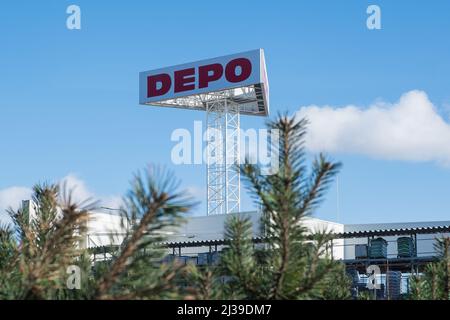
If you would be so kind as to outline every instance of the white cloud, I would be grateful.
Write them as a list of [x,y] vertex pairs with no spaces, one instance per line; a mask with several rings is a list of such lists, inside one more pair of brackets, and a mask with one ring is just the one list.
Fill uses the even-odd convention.
[[182,190],[186,191],[187,195],[193,198],[192,200],[196,203],[196,206],[195,206],[193,211],[192,212],[194,216],[203,216],[207,210],[206,195],[206,188],[204,187],[199,186],[195,185],[190,185],[185,188],[182,188]]
[[99,205],[110,208],[117,209],[122,205],[122,198],[119,196],[101,196],[97,195],[88,188],[83,180],[79,179],[76,175],[70,174],[60,180],[61,187],[65,186],[67,190],[72,192],[72,198],[75,203],[80,203],[88,200],[95,201],[99,201]]
[[197,200],[202,200],[205,196],[206,198],[206,190],[205,188],[192,185],[193,186],[189,186],[185,189],[188,195],[195,198]]
[[402,95],[399,101],[393,104],[377,102],[366,108],[360,108],[352,105],[340,107],[325,106],[321,107],[314,105],[301,107],[296,115],[300,117],[307,117],[310,122],[306,139],[306,147],[311,151],[339,152],[368,155],[375,158],[414,161],[433,161],[445,165],[450,165],[450,124],[440,116],[424,91],[411,91]]
[[65,191],[71,192],[73,202],[79,203],[85,201],[89,199],[94,200],[94,194],[90,191],[88,189],[84,181],[83,181],[74,175],[73,174],[69,174],[60,181],[61,190],[68,189]]
[[[72,190],[72,200],[77,203],[79,203],[90,199],[92,201],[99,201],[99,205],[110,208],[119,208],[122,204],[122,198],[118,196],[99,196],[90,190],[88,188],[83,180],[72,174],[70,174],[60,180],[60,184],[61,186],[65,185],[68,191]],[[0,223],[7,223],[11,221],[6,211],[10,206],[15,210],[20,206],[22,200],[30,199],[32,191],[29,187],[11,187],[1,190],[0,191]]]
[[1,190],[0,191],[0,223],[8,223],[11,221],[9,216],[6,212],[7,209],[11,208],[15,210],[19,208],[22,200],[27,199],[30,197],[32,190],[28,188],[24,187],[11,187]]

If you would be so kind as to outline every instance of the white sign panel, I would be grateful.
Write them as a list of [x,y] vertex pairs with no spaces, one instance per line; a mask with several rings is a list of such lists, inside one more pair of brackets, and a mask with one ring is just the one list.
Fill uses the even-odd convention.
[[266,104],[268,99],[268,85],[265,67],[264,54],[262,49],[258,49],[251,51],[194,62],[149,71],[141,72],[139,76],[140,104],[150,104],[163,101],[205,93],[249,86],[254,85],[262,85],[263,94]]

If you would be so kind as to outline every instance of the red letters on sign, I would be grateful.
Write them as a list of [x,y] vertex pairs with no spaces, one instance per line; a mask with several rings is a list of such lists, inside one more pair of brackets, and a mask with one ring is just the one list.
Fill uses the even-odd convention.
[[174,91],[175,93],[180,92],[187,91],[195,89],[195,69],[193,68],[188,68],[190,69],[185,69],[177,71],[174,72],[175,83],[174,84]]
[[216,64],[211,64],[199,67],[199,88],[203,88],[208,87],[209,82],[215,81],[220,79],[222,77],[223,73],[223,68],[221,64],[215,63]]
[[[252,71],[252,68],[251,61],[245,58],[240,58],[230,61],[227,65],[225,71],[225,75],[227,80],[234,83],[243,81],[249,77]],[[239,75],[236,74],[236,71],[237,67],[240,67],[241,71]]]
[[[161,74],[153,75],[148,77],[147,80],[147,97],[151,97],[160,96],[165,94],[170,91],[171,85],[171,76],[165,73]],[[162,86],[159,88],[157,87],[159,82],[160,85]]]
[[[198,67],[197,74],[194,67],[175,71],[173,73],[173,77],[174,93],[176,93],[205,88],[209,87],[210,83],[220,80],[225,75],[226,81],[233,83],[243,82],[249,78],[252,73],[252,64],[250,60],[246,58],[237,58],[228,62],[225,67],[221,63],[216,63],[200,66]],[[159,74],[153,75],[147,77],[147,98],[165,95],[169,92],[172,86],[172,76],[166,73]]]

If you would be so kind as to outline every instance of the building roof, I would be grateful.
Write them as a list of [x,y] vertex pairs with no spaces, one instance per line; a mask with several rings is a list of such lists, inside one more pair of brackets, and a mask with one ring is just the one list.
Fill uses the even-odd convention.
[[[229,244],[230,240],[228,239],[212,239],[210,240],[202,240],[180,241],[169,241],[161,243],[161,245],[167,247],[171,248],[188,247],[196,247],[221,245],[225,245]],[[253,237],[252,240],[253,243],[261,243],[265,241],[265,237]]]
[[[450,224],[447,225],[422,227],[402,228],[369,230],[335,233],[335,238],[339,239],[350,238],[375,237],[376,236],[393,236],[404,235],[423,234],[446,233],[450,233]],[[198,247],[205,246],[226,245],[230,241],[226,239],[211,239],[209,240],[200,240],[178,241],[169,241],[162,243],[162,245],[170,248],[189,247]],[[252,239],[254,243],[261,243],[265,241],[266,237],[253,237]]]
[[337,238],[356,238],[360,237],[383,236],[394,236],[401,235],[422,234],[445,233],[450,233],[450,224],[446,224],[448,225],[432,226],[415,227],[407,228],[402,228],[382,229],[366,230],[352,231],[335,234]]

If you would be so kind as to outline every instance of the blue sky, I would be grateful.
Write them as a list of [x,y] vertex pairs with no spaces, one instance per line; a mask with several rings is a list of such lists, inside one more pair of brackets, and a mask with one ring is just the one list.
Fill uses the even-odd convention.
[[[356,144],[347,140],[360,134],[346,128],[339,128],[327,134],[340,136],[339,145],[328,153],[335,159],[343,162],[339,188],[340,222],[351,223],[438,220],[450,220],[450,160],[442,150],[449,148],[450,91],[448,76],[450,72],[450,3],[446,1],[245,1],[104,1],[3,1],[0,10],[0,186],[0,210],[14,199],[10,190],[25,190],[38,181],[56,181],[68,176],[82,183],[89,192],[99,197],[117,197],[125,192],[133,173],[151,163],[167,165],[203,202],[194,214],[204,214],[205,166],[176,166],[171,163],[170,153],[174,143],[169,140],[172,130],[179,128],[192,129],[194,120],[204,120],[204,113],[138,106],[138,75],[141,71],[264,47],[270,84],[271,113],[288,110],[292,114],[300,109],[310,111],[313,105],[333,111],[353,105],[362,112],[374,108],[388,114],[373,121],[382,125],[361,130],[361,136],[369,142],[377,139],[385,118],[393,120],[386,132],[403,130],[398,147],[371,149],[372,143]],[[428,137],[423,141],[416,141],[415,128],[403,123],[397,126],[395,114],[408,115],[409,103],[399,103],[401,96],[418,89],[410,100],[419,99],[418,106],[433,104],[426,114],[427,121],[413,120]],[[334,186],[315,216],[336,221],[336,191]],[[81,7],[82,30],[67,30],[66,25],[66,9],[71,3]],[[381,7],[382,30],[366,29],[366,8],[371,3]],[[262,127],[264,120],[242,117],[243,128]],[[368,115],[358,118],[361,123],[372,123],[373,113],[362,113]],[[244,196],[243,209],[251,209],[251,202]],[[403,111],[389,113],[398,103]],[[336,113],[325,114],[332,123]],[[436,144],[434,148],[421,147]]]

